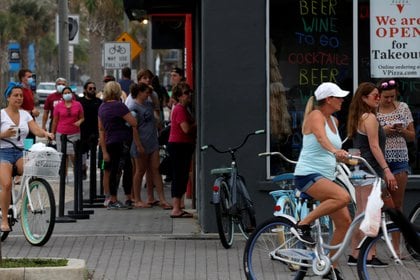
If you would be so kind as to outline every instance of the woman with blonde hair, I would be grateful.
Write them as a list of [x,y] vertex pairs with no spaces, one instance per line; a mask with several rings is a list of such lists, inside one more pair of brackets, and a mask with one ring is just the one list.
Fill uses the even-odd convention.
[[[332,114],[340,110],[345,97],[350,92],[340,89],[336,84],[329,82],[321,84],[315,91],[315,96],[309,99],[306,107],[304,119],[302,127],[303,141],[302,149],[294,172],[295,178],[295,185],[302,192],[304,192],[320,202],[319,206],[300,221],[291,230],[294,235],[301,241],[311,246],[316,245],[311,235],[311,223],[321,216],[329,215],[332,219],[335,226],[335,230],[331,242],[332,245],[340,243],[343,239],[351,222],[351,218],[347,206],[350,200],[350,196],[344,189],[334,182],[335,174],[336,160],[346,160],[348,153],[341,149],[341,140],[338,129],[338,121]],[[323,277],[326,279],[342,279],[341,274],[337,268],[338,263],[334,263],[333,268],[328,274]],[[315,98],[318,105],[314,106],[314,98]],[[335,250],[331,250],[331,255],[335,254]]]
[[[103,102],[99,108],[98,114],[99,138],[100,145],[103,153],[104,167],[104,187],[106,195],[110,195],[108,205],[108,209],[119,209],[131,207],[131,192],[133,175],[131,161],[129,153],[130,147],[134,135],[134,142],[136,147],[139,152],[143,152],[143,147],[141,146],[137,131],[137,122],[130,112],[128,108],[124,103],[120,102],[122,91],[120,85],[114,81],[110,81],[105,84],[103,94]],[[124,192],[127,197],[126,206],[117,200],[117,192],[120,174],[124,169],[123,184]]]

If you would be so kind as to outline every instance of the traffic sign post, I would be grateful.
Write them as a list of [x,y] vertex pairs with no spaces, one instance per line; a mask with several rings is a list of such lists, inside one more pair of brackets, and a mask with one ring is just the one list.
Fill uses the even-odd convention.
[[108,42],[104,44],[104,65],[103,65],[105,69],[121,69],[125,67],[131,67],[131,47],[130,43],[126,42],[123,43],[119,42]]

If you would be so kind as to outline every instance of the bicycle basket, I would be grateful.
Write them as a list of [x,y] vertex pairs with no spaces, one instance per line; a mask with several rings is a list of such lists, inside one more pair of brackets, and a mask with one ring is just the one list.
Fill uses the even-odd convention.
[[58,152],[42,151],[24,151],[23,157],[24,161],[24,173],[26,176],[47,177],[57,177],[59,173],[61,162],[62,153]]

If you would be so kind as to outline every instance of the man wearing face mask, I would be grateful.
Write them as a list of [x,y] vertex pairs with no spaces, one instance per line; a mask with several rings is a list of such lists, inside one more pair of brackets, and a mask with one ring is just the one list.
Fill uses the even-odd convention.
[[87,175],[86,157],[85,155],[89,152],[91,147],[98,145],[99,134],[98,127],[98,110],[102,102],[102,100],[96,97],[96,86],[94,82],[88,81],[83,85],[84,91],[83,97],[77,99],[81,104],[83,108],[84,114],[84,122],[80,125],[81,138],[83,157],[83,177],[85,178]]
[[54,93],[49,95],[46,100],[44,104],[44,112],[42,122],[42,128],[47,131],[46,126],[48,119],[49,118],[50,118],[50,122],[48,131],[52,132],[51,131],[53,115],[54,108],[58,103],[59,101],[63,100],[62,93],[63,88],[66,87],[67,83],[66,79],[62,78],[57,78],[56,82],[56,88],[58,90]]
[[[21,106],[21,108],[27,111],[34,119],[39,116],[40,112],[36,109],[35,104],[34,93],[31,88],[31,84],[33,83],[33,73],[28,69],[23,69],[19,70],[18,75],[19,80],[22,85],[23,95],[23,102]],[[35,141],[35,135],[31,133],[29,133],[27,137],[27,138],[34,139],[34,143]]]

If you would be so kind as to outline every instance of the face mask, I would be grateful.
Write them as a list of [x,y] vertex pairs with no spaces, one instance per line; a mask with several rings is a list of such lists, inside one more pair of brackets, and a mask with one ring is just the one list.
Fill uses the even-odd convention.
[[34,81],[35,80],[31,77],[27,79],[28,84],[32,84]]
[[65,87],[64,85],[57,85],[56,87],[58,92],[61,93],[62,93],[62,92]]
[[70,93],[66,94],[63,94],[63,99],[66,101],[71,101],[72,99],[72,94]]

